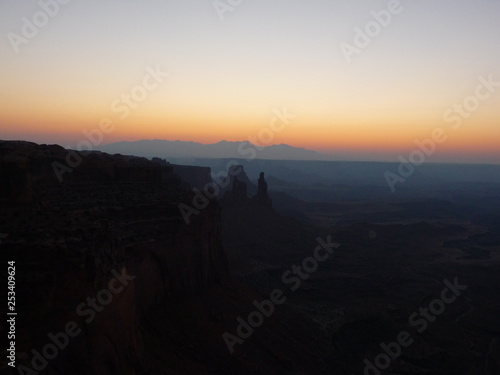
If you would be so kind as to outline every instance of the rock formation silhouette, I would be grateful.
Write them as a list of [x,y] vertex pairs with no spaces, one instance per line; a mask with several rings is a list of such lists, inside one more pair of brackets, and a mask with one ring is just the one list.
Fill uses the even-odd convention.
[[231,193],[232,193],[232,197],[237,201],[245,201],[248,199],[247,192],[247,185],[245,182],[239,181],[237,176],[235,176],[233,181]]
[[272,201],[268,193],[268,185],[266,181],[264,172],[261,172],[258,181],[257,188],[249,179],[244,170],[243,166],[240,165],[234,166],[228,171],[231,179],[231,182],[228,188],[223,195],[222,204],[224,206],[232,205],[243,206],[249,206],[272,207]]
[[236,165],[231,167],[228,171],[230,182],[227,187],[223,193],[223,201],[225,205],[248,205],[250,201],[248,197],[249,191],[248,191],[250,186],[250,193],[255,190],[255,185],[254,187],[244,171],[243,166],[239,165]]
[[272,201],[269,196],[268,193],[268,186],[266,181],[264,172],[261,172],[260,175],[258,182],[258,189],[257,194],[252,198],[258,203],[256,204],[262,205],[268,207],[272,207]]

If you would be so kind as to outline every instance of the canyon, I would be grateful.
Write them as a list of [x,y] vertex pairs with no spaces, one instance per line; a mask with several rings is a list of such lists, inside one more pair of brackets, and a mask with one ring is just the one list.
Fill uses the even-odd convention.
[[[69,374],[230,374],[324,373],[332,365],[316,360],[318,356],[328,358],[327,345],[310,334],[316,329],[293,313],[278,311],[243,348],[231,355],[222,337],[223,332],[235,329],[236,317],[247,312],[251,303],[262,296],[231,276],[222,242],[220,205],[214,200],[187,225],[180,215],[178,204],[193,201],[192,187],[174,172],[174,166],[162,160],[92,152],[82,155],[82,163],[59,182],[51,166],[54,161],[64,162],[67,152],[64,148],[18,141],[1,141],[0,146],[1,211],[0,230],[4,235],[0,245],[2,258],[17,261],[17,370],[12,373],[34,373]],[[121,292],[114,294],[110,303],[96,310],[94,319],[87,323],[88,315],[79,313],[77,307],[106,288],[113,275],[125,273],[133,278]],[[48,334],[64,331],[67,322],[75,322],[82,332],[43,367],[37,354],[50,342]],[[206,180],[206,169],[182,167],[181,173],[197,181]]]

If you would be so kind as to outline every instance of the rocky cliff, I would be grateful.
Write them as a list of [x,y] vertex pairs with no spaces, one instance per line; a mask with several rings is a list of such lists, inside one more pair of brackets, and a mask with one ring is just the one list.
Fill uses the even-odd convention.
[[[186,225],[178,209],[180,203],[191,204],[194,195],[167,162],[95,152],[85,154],[68,151],[58,146],[37,145],[32,143],[0,141],[0,226],[2,259],[16,261],[17,329],[16,335],[17,369],[13,373],[88,374],[255,374],[304,373],[314,360],[313,352],[323,349],[303,338],[310,328],[299,321],[291,332],[283,323],[291,318],[276,314],[244,348],[231,355],[222,338],[223,332],[236,329],[236,316],[250,313],[253,300],[260,297],[230,278],[222,243],[219,205],[214,200]],[[312,349],[303,351],[304,342]]]

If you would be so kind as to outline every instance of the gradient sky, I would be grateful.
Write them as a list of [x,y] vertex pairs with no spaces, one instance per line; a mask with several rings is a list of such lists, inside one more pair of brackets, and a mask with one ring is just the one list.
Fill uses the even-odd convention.
[[[475,92],[479,77],[491,75],[500,82],[500,0],[403,1],[403,8],[369,45],[348,64],[339,46],[343,42],[353,44],[356,27],[364,28],[373,18],[370,11],[386,9],[389,1],[280,0],[244,0],[221,20],[211,0],[109,1],[73,0],[61,6],[59,12],[15,53],[9,40],[10,31],[22,35],[23,16],[30,20],[41,8],[37,1],[1,0],[0,5],[0,139],[27,139],[41,143],[56,143],[73,147],[83,138],[82,131],[97,128],[102,118],[111,118],[116,129],[104,137],[103,144],[124,140],[153,139],[190,140],[206,143],[246,140],[268,126],[275,109],[286,108],[297,117],[282,131],[275,133],[272,142],[319,150],[351,159],[395,160],[398,154],[408,155],[415,147],[414,140],[428,137],[434,128],[443,127],[450,136],[429,160],[500,163],[500,88],[462,123],[460,129],[452,130],[452,124],[443,120],[443,113]],[[158,67],[171,74],[123,119],[111,110],[111,104],[143,81],[148,66]]]

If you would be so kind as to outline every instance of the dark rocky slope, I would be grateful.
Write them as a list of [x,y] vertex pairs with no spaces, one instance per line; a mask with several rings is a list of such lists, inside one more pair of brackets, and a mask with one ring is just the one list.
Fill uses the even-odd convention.
[[[277,311],[242,345],[237,345],[235,353],[231,356],[222,338],[224,331],[235,334],[238,316],[246,317],[253,309],[252,300],[265,298],[230,278],[222,243],[219,205],[214,200],[186,225],[180,214],[178,204],[192,205],[193,194],[168,163],[141,158],[95,152],[69,156],[82,161],[59,179],[53,169],[54,161],[67,166],[68,151],[58,146],[38,145],[26,142],[6,142],[0,141],[0,231],[1,237],[0,250],[3,261],[16,261],[17,298],[16,307],[18,313],[16,339],[17,364],[32,367],[35,350],[41,353],[52,342],[48,335],[64,331],[68,322],[75,322],[81,333],[69,339],[67,347],[58,350],[56,358],[39,363],[42,373],[63,374],[323,374],[332,366],[317,358],[328,358],[328,351],[312,332],[314,328],[286,309]],[[111,289],[109,280],[122,274],[123,288],[117,293],[102,292]],[[96,298],[107,303],[90,308],[87,298]],[[2,374],[10,368],[2,364]],[[183,171],[195,177],[195,172]],[[110,284],[116,289],[119,283]]]

